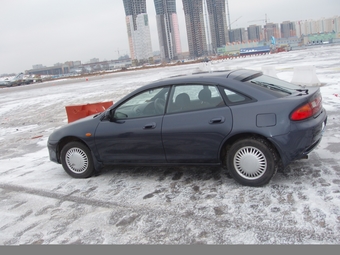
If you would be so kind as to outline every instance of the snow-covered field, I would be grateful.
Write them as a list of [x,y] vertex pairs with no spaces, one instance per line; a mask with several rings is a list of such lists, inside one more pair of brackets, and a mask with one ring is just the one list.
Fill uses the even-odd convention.
[[[340,46],[328,46],[298,51],[215,62],[207,64],[198,64],[112,74],[85,79],[53,81],[34,85],[0,89],[0,245],[37,244],[191,244],[195,243],[210,244],[340,244],[340,111]],[[87,179],[73,179],[66,174],[60,165],[50,162],[46,145],[49,134],[55,129],[67,123],[65,106],[103,101],[116,101],[129,92],[147,83],[161,78],[205,70],[219,70],[241,68],[260,70],[265,66],[275,66],[279,78],[292,81],[294,66],[314,65],[317,76],[322,83],[323,104],[328,112],[328,123],[322,142],[310,155],[309,159],[294,162],[282,173],[278,173],[267,186],[259,188],[245,187],[228,178],[223,169],[214,167],[115,167],[104,171],[101,175]]]

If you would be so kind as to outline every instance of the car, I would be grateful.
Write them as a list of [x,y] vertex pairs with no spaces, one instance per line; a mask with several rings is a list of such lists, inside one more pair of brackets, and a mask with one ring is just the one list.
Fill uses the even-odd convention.
[[38,76],[32,76],[34,77],[30,76],[32,77],[27,77],[27,78],[23,80],[23,84],[27,84],[26,85],[34,83],[39,83],[43,82],[42,78]]
[[0,80],[0,87],[8,87],[19,86],[23,84],[23,78],[24,74],[22,73],[20,73],[14,77],[10,79],[6,78],[5,80]]
[[304,87],[265,75],[259,71],[240,69],[234,70],[192,74],[163,79],[141,87],[118,101],[105,111],[76,121],[53,131],[48,140],[49,157],[51,161],[61,164],[69,175],[76,178],[86,178],[99,173],[104,166],[127,165],[154,165],[158,166],[181,165],[201,165],[225,167],[230,175],[237,182],[243,185],[258,187],[268,184],[277,171],[282,170],[295,160],[305,158],[320,143],[327,121],[327,114],[322,105],[322,98],[319,87]]

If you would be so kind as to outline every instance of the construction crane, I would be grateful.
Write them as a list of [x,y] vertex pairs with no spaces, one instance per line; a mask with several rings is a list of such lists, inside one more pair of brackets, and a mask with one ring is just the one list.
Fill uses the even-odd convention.
[[229,23],[228,27],[229,33],[231,30],[231,25],[241,18],[243,16],[241,16],[231,23],[230,18],[229,5],[228,0],[226,0],[226,9],[227,11],[228,25]]
[[241,18],[243,16],[241,16],[235,20],[231,23],[230,23],[229,27],[230,25],[230,30],[231,28],[232,23],[233,24]]
[[248,23],[255,22],[264,21],[266,20],[250,20],[252,21],[248,21]]
[[264,21],[266,25],[267,23],[267,14],[265,14],[265,19],[255,20],[248,21],[248,23],[253,22]]
[[268,22],[267,18],[267,14],[265,14],[265,19],[257,20],[248,21],[248,23],[253,22],[263,21],[265,22],[264,31],[264,36],[266,42],[267,40],[267,29],[268,31],[267,24],[267,20]]
[[116,59],[118,59],[123,56],[128,55],[128,54],[126,49],[119,49],[119,48],[114,52],[117,52],[118,56],[118,58]]

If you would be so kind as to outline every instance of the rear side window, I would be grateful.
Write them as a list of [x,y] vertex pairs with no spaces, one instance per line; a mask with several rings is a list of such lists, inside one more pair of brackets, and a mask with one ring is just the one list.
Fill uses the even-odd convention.
[[230,90],[226,89],[224,89],[224,92],[228,100],[232,103],[238,103],[246,101],[247,98],[242,95]]
[[249,103],[254,101],[255,100],[238,92],[230,90],[226,88],[222,88],[223,97],[225,98],[227,104],[229,105],[233,105],[240,104]]
[[171,113],[189,111],[202,110],[216,107],[220,107],[224,105],[223,100],[217,87],[212,85],[194,84],[189,84],[185,85],[176,85],[173,87],[173,91],[169,101],[167,113]]

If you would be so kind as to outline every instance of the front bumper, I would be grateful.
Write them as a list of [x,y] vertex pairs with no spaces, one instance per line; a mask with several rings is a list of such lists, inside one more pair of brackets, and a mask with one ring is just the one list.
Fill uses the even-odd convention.
[[60,164],[58,148],[57,143],[54,143],[50,141],[48,141],[47,148],[48,146],[49,156],[50,160],[53,162],[58,163]]

